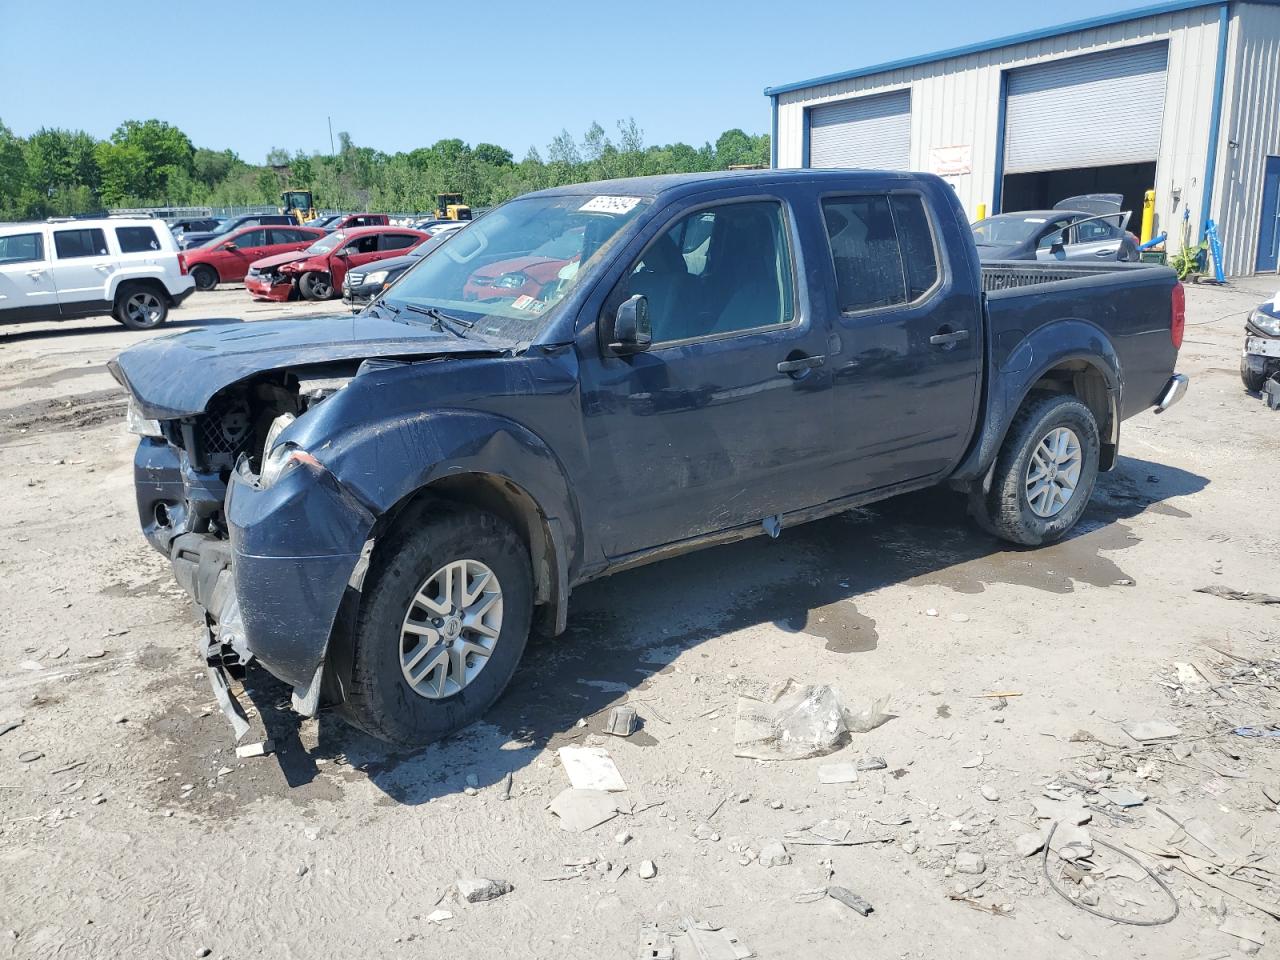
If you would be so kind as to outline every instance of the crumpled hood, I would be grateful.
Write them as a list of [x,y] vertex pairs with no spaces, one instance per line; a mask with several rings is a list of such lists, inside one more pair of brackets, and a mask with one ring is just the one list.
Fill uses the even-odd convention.
[[462,339],[422,326],[366,315],[340,315],[311,319],[248,322],[228,327],[196,329],[149,340],[126,350],[107,364],[113,376],[130,391],[145,417],[162,420],[200,414],[217,391],[259,373],[281,368],[375,358],[416,358],[454,354],[497,354],[505,351],[495,344]]
[[304,251],[290,251],[257,260],[251,263],[250,268],[262,272],[269,269],[279,267],[283,265],[308,259],[312,255]]

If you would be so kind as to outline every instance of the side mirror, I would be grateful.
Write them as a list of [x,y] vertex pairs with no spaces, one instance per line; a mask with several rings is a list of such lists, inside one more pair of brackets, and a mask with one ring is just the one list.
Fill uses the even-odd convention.
[[234,251],[238,249],[237,244],[231,241],[227,241],[227,242],[223,244],[223,249],[230,251]]
[[1051,247],[1051,252],[1062,252],[1065,246],[1069,241],[1070,228],[1066,228],[1061,231],[1060,236],[1055,240]]
[[647,298],[638,294],[630,297],[619,306],[613,322],[612,334],[610,338],[609,349],[618,355],[630,355],[648,350],[652,341],[650,319]]

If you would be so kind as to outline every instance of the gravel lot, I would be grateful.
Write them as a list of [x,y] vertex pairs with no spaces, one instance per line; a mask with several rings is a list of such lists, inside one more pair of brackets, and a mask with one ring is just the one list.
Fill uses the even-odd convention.
[[[255,669],[246,678],[255,718],[278,745],[273,756],[239,760],[196,655],[197,622],[168,568],[138,534],[123,399],[104,363],[142,338],[108,319],[0,328],[0,585],[0,723],[24,721],[0,737],[0,955],[50,957],[423,957],[635,958],[649,922],[672,934],[683,917],[729,928],[760,958],[1229,957],[1255,949],[1239,930],[1263,936],[1262,956],[1280,954],[1280,925],[1239,898],[1280,911],[1280,740],[1232,736],[1231,728],[1278,722],[1280,607],[1195,593],[1205,585],[1280,594],[1280,528],[1276,516],[1280,415],[1242,391],[1237,371],[1243,313],[1275,291],[1275,278],[1188,289],[1189,324],[1179,368],[1193,380],[1182,405],[1125,423],[1120,468],[1101,479],[1094,503],[1071,540],[1035,552],[1010,549],[973,528],[957,495],[938,490],[619,575],[575,592],[566,636],[532,642],[514,686],[483,724],[421,752],[394,752],[326,715],[304,722],[287,710],[289,692]],[[1144,928],[1094,917],[1049,889],[1040,855],[1022,857],[1014,846],[1056,796],[1060,807],[1085,802],[1091,836],[1134,854],[1170,886],[1182,912],[1172,923]],[[769,763],[734,757],[734,709],[741,690],[786,679],[834,685],[854,709],[887,694],[892,719],[825,759]],[[607,746],[629,788],[619,797],[630,812],[585,833],[566,833],[546,806],[569,783],[555,751],[568,743]],[[1065,890],[1129,919],[1158,918],[1170,905],[1151,879],[1099,844],[1085,883],[1062,880],[1056,854],[1048,867]],[[317,312],[314,304],[262,305],[235,289],[196,295],[172,315],[171,330]],[[855,846],[787,845],[791,862],[765,868],[754,856],[765,844],[832,817],[846,820]],[[450,886],[468,876],[505,881],[515,889],[490,903],[459,903]],[[843,784],[819,784],[820,764],[876,756],[888,764]],[[609,706],[635,704],[644,728],[627,740],[602,736]],[[1181,729],[1174,741],[1141,748],[1121,726],[1156,718]],[[855,891],[876,908],[865,918],[837,901],[803,896],[830,883]],[[1150,797],[1124,810],[1087,791],[1109,781]]]

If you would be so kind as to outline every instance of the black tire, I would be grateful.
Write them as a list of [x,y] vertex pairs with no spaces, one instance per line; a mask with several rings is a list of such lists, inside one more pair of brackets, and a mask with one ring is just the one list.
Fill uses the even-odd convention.
[[1265,368],[1261,370],[1251,369],[1243,356],[1240,365],[1240,372],[1242,381],[1246,390],[1255,394],[1261,393],[1268,378]]
[[215,268],[205,264],[201,264],[192,268],[191,273],[197,290],[204,291],[212,290],[218,285],[220,278]]
[[[970,512],[982,527],[997,536],[1019,545],[1038,546],[1060,539],[1074,526],[1086,508],[1095,484],[1100,458],[1100,442],[1097,422],[1089,408],[1072,395],[1035,393],[1029,396],[1015,417],[997,458],[989,490],[984,492],[979,485],[970,492]],[[1042,439],[1059,427],[1069,428],[1079,440],[1081,455],[1080,476],[1071,497],[1055,516],[1045,518],[1037,514],[1028,501],[1026,484],[1029,463]]]
[[[447,736],[478,720],[506,688],[522,656],[528,638],[532,616],[533,582],[529,556],[524,543],[508,524],[491,513],[441,502],[431,503],[402,516],[396,529],[376,550],[367,575],[355,632],[355,646],[350,689],[339,711],[349,722],[377,738],[404,746],[422,746]],[[432,700],[414,691],[401,669],[402,627],[412,600],[428,578],[449,563],[462,559],[480,561],[492,570],[502,589],[502,622],[488,662],[463,688],[450,696]]]
[[302,297],[311,301],[319,301],[332,299],[334,295],[333,285],[329,274],[312,271],[302,275],[297,284],[298,290]]
[[117,292],[113,310],[115,319],[129,329],[138,330],[156,329],[167,321],[168,301],[167,295],[150,284],[126,283]]

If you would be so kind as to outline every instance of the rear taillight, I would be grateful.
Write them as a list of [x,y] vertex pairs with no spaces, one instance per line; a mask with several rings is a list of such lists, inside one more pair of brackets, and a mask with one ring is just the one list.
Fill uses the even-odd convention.
[[187,267],[187,263],[185,258],[185,254],[180,252],[178,255],[178,263],[181,275],[187,275],[188,271]]
[[1185,326],[1185,290],[1183,284],[1176,280],[1172,295],[1171,339],[1175,349],[1180,349],[1183,341]]

